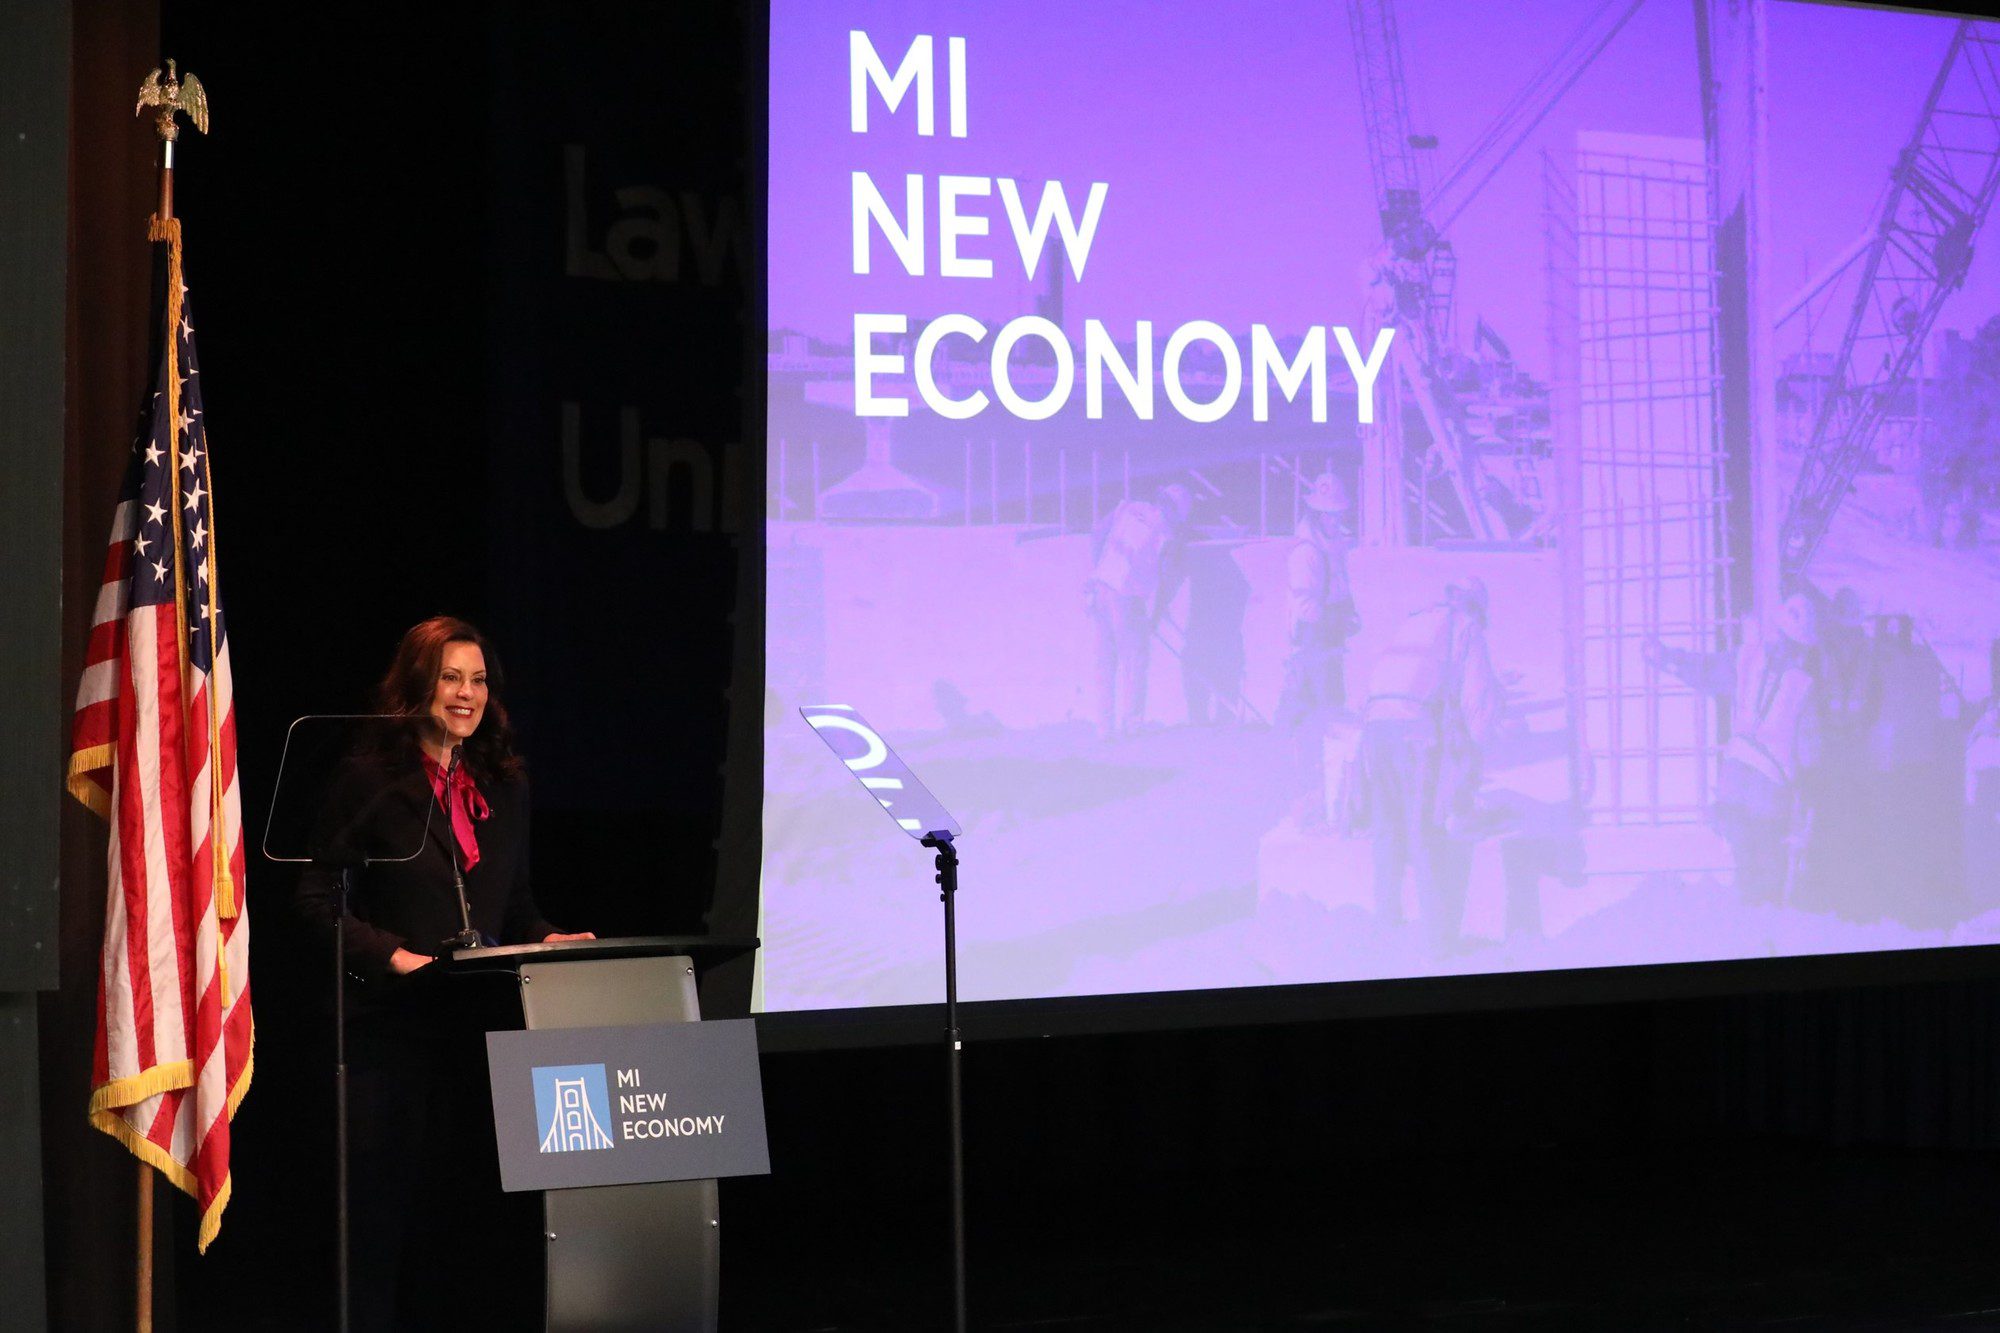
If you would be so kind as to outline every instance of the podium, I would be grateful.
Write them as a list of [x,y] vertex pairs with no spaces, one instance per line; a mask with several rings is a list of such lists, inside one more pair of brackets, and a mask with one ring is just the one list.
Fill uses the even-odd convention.
[[[704,1179],[544,1190],[543,1246],[546,1274],[546,1327],[551,1330],[589,1329],[712,1330],[717,1326],[719,1286],[719,1218],[717,1181]],[[700,1021],[697,976],[708,967],[756,949],[758,940],[703,937],[639,937],[455,950],[445,962],[449,975],[510,974],[517,979],[525,1028],[533,1030],[659,1025]]]

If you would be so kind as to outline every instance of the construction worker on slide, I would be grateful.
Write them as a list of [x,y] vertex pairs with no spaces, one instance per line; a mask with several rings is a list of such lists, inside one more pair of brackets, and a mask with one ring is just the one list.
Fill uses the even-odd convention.
[[1324,739],[1332,715],[1345,706],[1345,653],[1347,642],[1359,626],[1348,573],[1348,556],[1353,544],[1346,520],[1353,507],[1341,478],[1328,471],[1315,478],[1304,498],[1305,506],[1287,562],[1289,649],[1274,725],[1293,739],[1302,793],[1296,813],[1301,827],[1317,827],[1326,821]]
[[1183,539],[1193,503],[1188,487],[1173,482],[1160,488],[1156,502],[1128,498],[1112,510],[1093,533],[1093,569],[1085,584],[1086,608],[1094,624],[1094,700],[1098,734],[1102,738],[1136,734],[1144,725],[1151,640],[1159,617],[1178,589]]
[[1411,614],[1396,627],[1371,667],[1362,734],[1362,754],[1369,795],[1369,822],[1373,843],[1375,911],[1384,925],[1401,925],[1404,879],[1413,872],[1425,942],[1434,954],[1448,955],[1458,948],[1470,868],[1470,837],[1474,800],[1482,779],[1483,749],[1504,709],[1504,688],[1492,665],[1486,641],[1489,595],[1483,580],[1468,574],[1451,579],[1443,601]]
[[1730,734],[1722,749],[1712,823],[1731,847],[1737,893],[1745,904],[1783,903],[1790,876],[1790,835],[1796,807],[1798,774],[1811,746],[1806,734],[1814,718],[1819,620],[1817,604],[1809,593],[1797,592],[1785,598],[1768,624],[1753,614],[1743,617],[1739,646],[1719,653],[1665,647],[1655,638],[1644,643],[1645,659],[1706,694],[1731,700]]

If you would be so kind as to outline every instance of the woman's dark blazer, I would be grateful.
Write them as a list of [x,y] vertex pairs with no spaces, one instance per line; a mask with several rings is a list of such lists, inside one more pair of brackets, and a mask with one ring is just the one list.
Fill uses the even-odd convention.
[[[315,861],[300,878],[298,911],[328,941],[338,913],[339,864],[354,865],[349,911],[341,921],[349,972],[368,981],[385,977],[396,948],[436,956],[462,927],[451,859],[457,851],[445,809],[434,799],[418,750],[404,756],[353,758],[336,777],[315,835]],[[463,874],[472,927],[502,944],[535,942],[557,929],[542,918],[533,899],[529,873],[528,785],[525,777],[505,781],[473,773],[492,814],[474,825],[480,863]]]

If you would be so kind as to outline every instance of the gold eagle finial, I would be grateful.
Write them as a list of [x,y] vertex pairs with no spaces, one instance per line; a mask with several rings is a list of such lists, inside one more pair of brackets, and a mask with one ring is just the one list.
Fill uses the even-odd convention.
[[176,111],[185,114],[195,129],[203,133],[208,133],[208,106],[204,87],[194,75],[178,76],[175,61],[169,59],[166,65],[166,78],[162,81],[160,69],[156,68],[148,75],[139,92],[135,115],[149,106],[157,106],[156,126],[160,139],[170,142],[177,138],[179,128],[174,118]]

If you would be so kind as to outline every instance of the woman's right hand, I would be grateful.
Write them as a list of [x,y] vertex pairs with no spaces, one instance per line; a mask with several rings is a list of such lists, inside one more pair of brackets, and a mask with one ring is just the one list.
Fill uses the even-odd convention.
[[434,961],[431,956],[419,954],[399,947],[394,952],[390,960],[390,968],[396,975],[405,976]]

